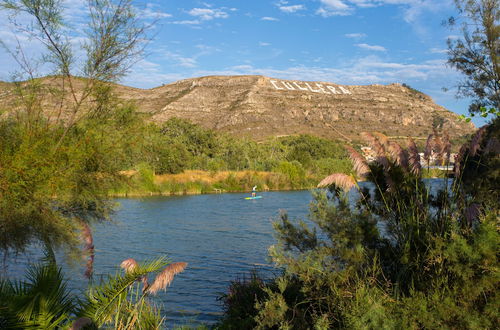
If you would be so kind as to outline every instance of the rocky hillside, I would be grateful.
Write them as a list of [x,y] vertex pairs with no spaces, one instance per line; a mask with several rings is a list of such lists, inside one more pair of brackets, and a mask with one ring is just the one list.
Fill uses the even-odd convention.
[[162,123],[172,117],[180,117],[210,128],[241,136],[247,136],[260,141],[267,137],[306,133],[324,137],[348,139],[356,138],[361,131],[379,131],[391,136],[404,136],[425,137],[431,130],[432,124],[436,117],[444,118],[444,128],[448,129],[453,138],[473,131],[473,125],[458,121],[457,115],[434,103],[430,97],[413,89],[397,84],[386,85],[344,86],[326,82],[308,82],[276,79],[260,76],[211,76],[184,80],[148,90],[137,89],[124,86],[117,86],[116,90],[120,97],[135,101],[141,111],[152,114],[152,120]]

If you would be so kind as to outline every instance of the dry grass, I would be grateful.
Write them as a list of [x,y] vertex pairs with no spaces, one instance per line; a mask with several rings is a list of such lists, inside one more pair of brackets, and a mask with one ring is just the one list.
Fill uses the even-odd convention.
[[265,179],[269,178],[272,174],[271,172],[249,171],[222,171],[214,173],[208,171],[198,170],[185,170],[184,172],[177,174],[171,174],[155,175],[155,184],[161,184],[167,182],[183,183],[194,182],[203,182],[208,184],[212,184],[223,181],[232,175],[237,179],[241,179],[246,176],[251,175],[255,175]]

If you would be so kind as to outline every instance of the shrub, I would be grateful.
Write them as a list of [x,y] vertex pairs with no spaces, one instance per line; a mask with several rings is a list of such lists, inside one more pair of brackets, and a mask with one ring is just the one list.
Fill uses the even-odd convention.
[[[498,204],[483,203],[482,194],[465,189],[458,175],[454,182],[442,178],[440,190],[436,191],[424,183],[416,146],[409,140],[408,149],[404,149],[381,134],[364,135],[377,153],[376,161],[369,164],[351,148],[351,156],[357,176],[365,178],[369,183],[360,185],[349,175],[339,173],[328,176],[319,184],[330,189],[316,192],[310,208],[309,224],[304,222],[294,223],[284,214],[275,224],[278,243],[270,248],[271,259],[285,271],[267,285],[256,287],[251,283],[238,292],[255,292],[253,315],[254,328],[351,328],[355,329],[372,328],[491,328],[498,324],[498,249],[500,238],[498,231]],[[477,137],[468,144],[468,150],[473,150]],[[457,169],[466,169],[467,165],[459,160]],[[225,310],[238,311],[238,306],[230,306]],[[241,305],[241,299],[233,297],[232,302]],[[464,159],[473,157],[469,151],[464,153]],[[351,189],[357,190],[357,197],[352,201],[353,195]],[[476,167],[482,161],[475,158]]]

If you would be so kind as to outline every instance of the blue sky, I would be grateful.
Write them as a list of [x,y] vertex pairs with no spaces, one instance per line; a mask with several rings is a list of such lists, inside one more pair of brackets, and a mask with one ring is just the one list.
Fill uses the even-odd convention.
[[[146,22],[156,21],[150,32],[153,38],[147,49],[148,56],[136,64],[129,75],[122,82],[127,85],[143,88],[149,88],[187,78],[209,75],[259,74],[277,78],[331,82],[340,84],[353,85],[405,83],[430,95],[439,104],[457,113],[466,113],[468,100],[455,100],[454,87],[461,76],[446,66],[446,38],[455,38],[459,33],[441,25],[442,21],[456,13],[452,0],[316,0],[194,1],[188,0],[166,1],[133,1],[141,18]],[[83,19],[83,1],[71,0],[67,2],[66,14],[69,21],[76,24]],[[0,49],[0,79],[7,80],[13,66],[12,60]],[[10,30],[6,23],[0,23],[0,38],[8,43]]]

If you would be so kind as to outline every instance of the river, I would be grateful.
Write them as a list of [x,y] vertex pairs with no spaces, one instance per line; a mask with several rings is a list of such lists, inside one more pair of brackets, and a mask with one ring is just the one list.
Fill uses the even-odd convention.
[[[272,222],[278,219],[280,210],[285,210],[291,219],[306,219],[312,196],[310,191],[291,191],[287,192],[262,192],[262,199],[244,200],[250,194],[234,193],[168,197],[124,198],[116,200],[119,206],[114,216],[114,223],[101,224],[94,227],[94,242],[96,250],[94,273],[96,279],[118,272],[120,263],[125,259],[132,258],[141,261],[165,255],[173,262],[183,261],[188,263],[186,270],[176,276],[171,286],[155,298],[163,307],[163,313],[166,317],[166,325],[170,328],[183,325],[214,324],[221,315],[222,306],[217,297],[226,292],[231,281],[248,275],[254,269],[266,277],[278,272],[268,262],[268,247],[274,243]],[[13,278],[21,278],[28,262],[37,260],[41,255],[39,250],[31,249],[30,253],[20,256],[16,262],[9,262],[7,276]],[[69,287],[75,290],[84,290],[88,281],[83,277],[84,267],[70,267],[61,262],[69,281]],[[446,182],[440,179],[426,180],[434,194]]]
[[[116,199],[120,206],[114,217],[114,223],[94,226],[94,241],[96,252],[94,267],[95,275],[97,279],[108,274],[115,274],[122,260],[132,258],[141,261],[166,254],[173,262],[182,261],[189,263],[186,270],[176,276],[171,286],[155,298],[163,305],[163,311],[167,318],[166,323],[169,328],[180,325],[212,324],[221,316],[222,306],[216,297],[227,291],[230,281],[243,277],[255,269],[265,275],[269,275],[275,271],[270,265],[267,258],[268,247],[274,243],[272,221],[278,219],[280,210],[286,210],[291,218],[305,218],[308,212],[308,205],[312,199],[310,191],[294,191],[290,192],[262,192],[263,199],[245,200],[248,195],[238,193],[172,197],[154,197],[131,199]],[[69,286],[75,290],[83,290],[88,282],[83,278],[84,267],[69,267],[65,265],[64,269],[69,281]],[[8,273],[18,278],[22,274],[29,260],[35,260],[40,255],[36,251],[27,256],[19,257],[16,263],[9,263]]]

